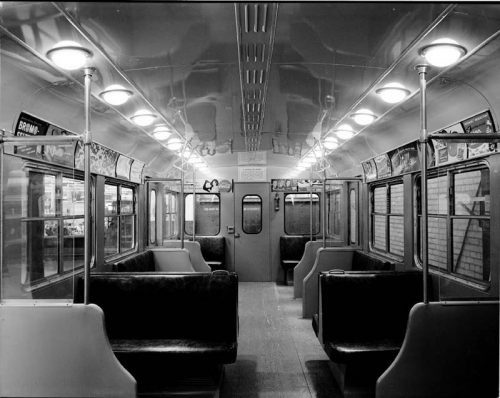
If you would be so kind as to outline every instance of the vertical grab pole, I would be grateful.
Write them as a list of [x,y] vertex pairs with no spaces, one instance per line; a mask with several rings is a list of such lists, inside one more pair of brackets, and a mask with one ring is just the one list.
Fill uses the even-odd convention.
[[323,248],[326,248],[326,219],[327,215],[326,210],[327,212],[326,197],[326,171],[324,171],[322,188],[323,208],[322,226],[323,234],[323,245],[322,243]]
[[420,123],[421,127],[420,136],[421,168],[421,190],[422,224],[421,237],[422,257],[423,279],[423,301],[426,305],[429,301],[428,294],[428,207],[427,182],[427,143],[428,139],[427,132],[426,88],[426,76],[429,66],[427,65],[418,65],[414,68],[418,71],[419,76],[420,94]]
[[180,232],[181,248],[184,249],[184,239],[185,209],[184,186],[184,158],[185,157],[181,156],[181,184],[180,195],[181,197],[179,201],[180,205],[179,207],[180,215],[180,227],[179,225]]
[[91,239],[91,182],[90,159],[90,152],[92,140],[92,137],[90,121],[90,106],[91,84],[91,80],[94,69],[92,68],[84,68],[84,77],[85,115],[85,129],[83,137],[84,153],[84,224],[85,228],[84,249],[84,304],[89,304],[89,288],[91,253],[92,248]]
[[195,164],[192,165],[193,169],[192,177],[193,181],[193,217],[192,236],[192,240],[194,243],[196,232],[195,234],[196,220],[195,214],[196,206],[196,196],[195,177]]
[[313,167],[311,164],[310,169],[310,241],[314,240],[313,239],[313,211],[312,207],[313,205],[312,194],[313,184],[312,186],[313,176]]
[[4,203],[3,199],[4,193],[4,177],[3,179],[4,171],[4,144],[3,140],[5,132],[6,131],[2,129],[0,132],[0,303],[2,302],[3,296],[3,276],[4,252],[3,248],[4,244],[4,216],[3,211]]

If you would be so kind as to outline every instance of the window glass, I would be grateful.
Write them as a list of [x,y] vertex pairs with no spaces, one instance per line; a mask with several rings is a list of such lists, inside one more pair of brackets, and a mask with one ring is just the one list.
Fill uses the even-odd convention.
[[386,250],[386,217],[381,215],[375,215],[373,219],[373,247],[377,248],[381,250]]
[[484,169],[482,170],[477,170],[456,174],[454,174],[454,207],[456,215],[465,215],[469,216],[476,215],[489,215],[490,209],[490,199],[489,176],[488,171]]
[[448,184],[447,179],[447,175],[433,178],[429,178],[427,183],[428,201],[428,214],[446,214],[448,210],[448,192],[447,188]]
[[134,196],[133,189],[131,188],[121,187],[120,194],[120,214],[132,214],[134,211]]
[[118,202],[118,187],[115,185],[110,185],[106,184],[105,187],[105,215],[113,215],[118,214],[118,210],[117,206]]
[[62,215],[65,216],[84,215],[84,183],[83,181],[71,179],[72,178],[63,177],[62,188],[63,199],[62,202]]
[[[209,194],[201,193],[197,195],[196,193],[194,219],[195,229],[196,235],[205,236],[214,236],[218,234],[220,230],[220,200],[218,195],[214,194]],[[193,235],[193,223],[192,212],[193,194],[188,194],[185,198],[185,233],[189,235]],[[188,209],[190,203],[191,213],[189,222],[187,216]]]
[[404,203],[403,196],[403,184],[392,184],[394,185],[390,185],[390,213],[393,214],[403,214],[403,207]]
[[385,185],[380,187],[376,187],[373,192],[374,198],[374,212],[377,213],[387,213],[387,188]]
[[331,236],[341,236],[341,224],[340,220],[341,212],[341,189],[331,192],[327,193],[328,219],[327,227],[328,226],[327,232]]
[[[285,233],[289,235],[306,235],[310,234],[310,220],[311,196],[308,192],[303,194],[285,194],[285,201],[284,220],[285,224]],[[312,218],[313,234],[318,234],[320,231],[320,202],[318,194],[314,193],[312,196]]]
[[65,219],[63,222],[63,229],[64,233],[63,240],[63,270],[68,271],[84,265],[84,218],[79,218]]
[[41,173],[31,172],[29,182],[29,191],[28,195],[29,199],[29,206],[28,213],[29,217],[47,217],[56,215],[56,177],[53,175],[49,175]]
[[118,244],[118,223],[119,217],[105,217],[104,222],[104,250],[105,256],[117,254],[119,249]]
[[350,226],[350,243],[353,244],[357,243],[357,222],[358,224],[357,215],[357,199],[356,190],[351,188],[349,196]]
[[156,243],[156,190],[151,190],[150,193],[149,215],[149,235],[150,243]]
[[452,223],[453,233],[453,271],[458,274],[475,279],[484,281],[488,281],[489,277],[489,272],[485,272],[485,269],[489,269],[489,264],[490,242],[489,244],[490,225],[489,220],[467,219],[454,219]]
[[389,234],[390,238],[389,243],[389,251],[390,253],[402,256],[404,255],[404,222],[403,217],[397,216],[390,216],[389,219]]
[[262,228],[262,199],[257,195],[247,195],[243,197],[242,204],[242,229],[244,233],[251,234],[257,234],[261,232]]
[[177,194],[172,192],[166,192],[164,196],[164,207],[165,205],[163,232],[163,240],[176,239],[178,234],[177,225]]
[[120,250],[121,252],[129,250],[134,247],[135,238],[134,234],[135,230],[134,225],[134,215],[128,215],[120,217]]

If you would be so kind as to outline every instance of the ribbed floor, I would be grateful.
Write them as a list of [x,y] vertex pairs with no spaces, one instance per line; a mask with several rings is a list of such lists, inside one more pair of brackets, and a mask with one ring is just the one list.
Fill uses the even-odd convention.
[[328,365],[328,359],[314,333],[311,324],[311,320],[301,318],[301,299],[293,299],[293,287],[277,285],[273,283],[248,283],[239,284],[239,317],[240,321],[238,355],[236,363],[225,366],[225,374],[220,393],[221,398],[240,397],[256,398],[267,397],[319,397],[338,398],[342,396],[333,378]]

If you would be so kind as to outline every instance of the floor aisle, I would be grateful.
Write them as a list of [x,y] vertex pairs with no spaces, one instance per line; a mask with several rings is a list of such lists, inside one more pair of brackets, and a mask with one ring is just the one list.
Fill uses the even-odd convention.
[[221,398],[244,397],[254,398],[261,397],[319,397],[338,398],[342,396],[332,377],[328,365],[328,359],[314,333],[309,319],[301,319],[301,299],[293,299],[293,287],[277,285],[273,283],[239,283],[239,317],[240,325],[237,363],[225,366],[225,376],[221,389]]

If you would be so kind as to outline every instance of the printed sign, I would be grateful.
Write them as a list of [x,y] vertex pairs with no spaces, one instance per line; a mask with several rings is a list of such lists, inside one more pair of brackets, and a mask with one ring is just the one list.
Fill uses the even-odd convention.
[[[45,136],[49,127],[49,123],[23,112],[21,112],[15,128],[14,135],[19,136]],[[43,156],[43,145],[30,145],[28,146],[16,146],[13,152],[19,155],[41,160]]]
[[[467,143],[444,141],[446,140],[433,140],[435,149],[435,164],[440,165],[463,160],[467,158]],[[445,135],[447,133],[452,134],[457,134],[464,133],[464,128],[463,130],[461,123],[456,124],[448,127],[438,132]]]
[[[90,154],[91,172],[111,177],[116,177],[116,162],[119,154],[108,148],[93,142],[91,146]],[[76,146],[75,155],[75,168],[82,170],[84,169],[84,152],[83,145],[80,141]]]
[[391,176],[392,172],[391,167],[391,163],[389,158],[387,154],[383,154],[374,158],[375,166],[376,164],[377,173],[377,177],[380,178]]
[[116,162],[116,177],[130,179],[130,171],[131,165],[133,160],[132,159],[128,157],[120,154]]
[[373,159],[370,160],[362,163],[362,167],[364,172],[366,182],[367,181],[371,181],[376,179],[377,175],[377,171],[375,163]]
[[389,157],[391,162],[393,175],[398,175],[404,173],[416,171],[420,170],[420,165],[418,149],[418,143],[415,141],[395,150],[389,152]]
[[264,166],[261,167],[257,166],[251,167],[238,167],[238,181],[245,181],[249,182],[258,181],[267,181],[267,168]]
[[219,192],[231,192],[232,188],[232,182],[228,180],[221,180],[219,183]]
[[[490,111],[488,110],[472,117],[461,122],[461,125],[466,133],[476,134],[477,133],[489,134],[494,132],[494,125]],[[496,152],[497,148],[497,143],[472,142],[467,144],[468,148],[468,157],[471,158],[485,153]]]
[[138,160],[134,160],[131,166],[130,171],[130,181],[137,183],[141,183],[142,179],[142,175],[145,164],[142,162]]

